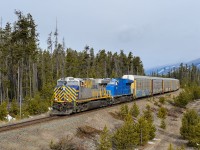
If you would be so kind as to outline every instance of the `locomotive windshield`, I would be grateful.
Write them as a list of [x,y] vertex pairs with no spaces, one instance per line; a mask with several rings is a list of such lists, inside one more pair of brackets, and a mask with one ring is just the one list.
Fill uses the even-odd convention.
[[65,81],[57,81],[57,86],[66,85],[68,83]]
[[118,82],[116,81],[111,81],[107,84],[112,85],[117,85]]
[[66,85],[75,85],[79,86],[79,81],[71,80],[73,81],[68,81],[68,84]]

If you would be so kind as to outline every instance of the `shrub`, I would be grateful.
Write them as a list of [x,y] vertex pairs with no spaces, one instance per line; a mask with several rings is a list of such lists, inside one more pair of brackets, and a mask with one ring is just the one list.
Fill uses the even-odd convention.
[[200,87],[196,85],[195,85],[191,87],[190,86],[191,95],[192,93],[192,98],[193,100],[200,99]]
[[16,99],[13,99],[11,103],[11,108],[10,106],[9,114],[13,117],[14,117],[18,116],[20,111],[19,108],[18,104]]
[[7,108],[7,104],[8,103],[4,102],[0,105],[0,120],[6,120],[5,117],[6,117],[8,113]]
[[36,94],[34,98],[26,98],[24,109],[24,111],[30,115],[35,115],[47,112],[48,110],[48,106],[49,106],[48,102],[41,98],[39,94]]
[[61,139],[56,143],[55,144],[52,140],[49,146],[51,150],[76,150],[77,149],[75,144],[73,140],[73,139],[68,136],[66,137]]
[[154,104],[156,106],[158,106],[159,105],[157,101],[155,101]]
[[165,102],[165,98],[164,97],[160,97],[159,100],[160,103],[164,104]]
[[93,137],[97,134],[103,133],[101,132],[103,131],[94,128],[86,125],[87,126],[82,126],[77,128],[77,132],[76,135],[81,138],[88,137]]
[[182,107],[184,108],[189,102],[193,100],[198,99],[200,98],[200,87],[194,84],[193,84],[190,86],[185,88],[184,91],[181,92],[178,97],[174,98],[174,101],[177,106]]
[[190,100],[191,102],[192,97],[190,91],[189,90],[185,90],[183,91],[178,95],[180,96],[177,96],[174,100],[175,105],[180,107],[185,108],[185,107],[189,102]]
[[167,109],[163,107],[160,107],[159,111],[158,112],[157,116],[162,119],[165,119],[167,114]]

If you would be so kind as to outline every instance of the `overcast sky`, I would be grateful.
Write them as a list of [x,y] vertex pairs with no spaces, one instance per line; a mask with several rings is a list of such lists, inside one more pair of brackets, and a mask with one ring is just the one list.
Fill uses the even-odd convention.
[[80,51],[84,48],[86,44],[94,48],[97,53],[101,49],[105,49],[114,52],[119,52],[122,48],[127,53],[132,51],[134,55],[140,56],[143,62],[145,68],[149,68],[162,65],[192,60],[200,57],[200,0],[56,0],[5,0],[1,2],[0,9],[0,15],[4,27],[7,21],[12,23],[17,20],[14,10],[21,10],[24,14],[31,13],[37,25],[38,25],[37,30],[39,34],[40,45],[43,49],[47,47],[46,41],[49,33],[55,31],[56,21],[57,17],[58,25],[59,39],[61,43],[64,36],[66,46]]

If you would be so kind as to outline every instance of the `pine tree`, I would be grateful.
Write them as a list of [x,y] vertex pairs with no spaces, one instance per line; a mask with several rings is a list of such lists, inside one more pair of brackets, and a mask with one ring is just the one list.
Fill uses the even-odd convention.
[[179,108],[180,107],[184,108],[189,102],[190,100],[191,102],[192,97],[191,93],[188,89],[184,89],[184,91],[183,91],[178,95],[180,96],[177,96],[174,100],[175,106],[176,104]]
[[157,118],[165,119],[167,114],[167,112],[166,108],[162,107],[160,107],[157,115],[159,117]]
[[146,110],[143,111],[143,115],[146,120],[151,123],[153,122],[153,117],[150,105],[146,105]]
[[190,132],[190,136],[188,138],[188,145],[193,146],[199,148],[200,148],[200,144],[199,146],[200,140],[200,121],[198,124],[191,127],[189,128],[191,129]]
[[142,118],[139,118],[137,125],[137,131],[139,135],[140,143],[140,145],[145,145],[148,141],[150,139],[149,130],[150,132],[149,123],[144,117],[140,117]]
[[130,114],[134,117],[137,117],[139,115],[140,111],[136,103],[134,101],[134,103],[131,108],[130,110]]
[[185,150],[185,148],[183,144],[181,147],[177,147],[177,149],[175,150]]
[[[41,99],[49,102],[51,99],[53,89],[56,84],[57,79],[65,76],[82,77],[84,78],[89,77],[97,78],[98,77],[118,77],[129,72],[141,74],[143,71],[143,65],[140,57],[134,56],[131,52],[127,55],[121,50],[119,54],[117,53],[112,54],[111,51],[106,52],[105,48],[101,50],[96,54],[94,54],[94,49],[86,46],[83,51],[79,51],[69,48],[65,51],[64,43],[60,45],[59,38],[58,29],[56,26],[56,31],[49,34],[47,38],[47,50],[38,48],[38,39],[37,26],[31,14],[24,14],[20,11],[14,11],[17,18],[14,23],[7,23],[5,27],[0,27],[0,103],[6,100],[16,99],[18,102],[22,102],[23,109],[27,111],[26,106],[38,106],[29,100],[25,105],[25,99],[34,99],[38,92],[41,94]],[[44,103],[42,102],[38,108],[41,109]],[[16,114],[14,107],[11,113]],[[35,112],[37,110],[30,109],[31,113]],[[22,113],[26,114],[29,112],[24,112]]]
[[167,150],[174,150],[173,146],[170,142],[170,144]]
[[183,137],[184,138],[188,139],[192,136],[193,132],[192,131],[194,130],[195,126],[199,124],[200,122],[200,118],[195,110],[187,110],[187,111],[184,115],[182,119],[182,125],[180,129],[180,132]]
[[98,147],[99,150],[107,150],[111,149],[112,145],[111,141],[111,137],[109,133],[108,128],[105,126],[101,135],[100,136],[100,143]]
[[161,120],[161,125],[159,126],[163,129],[166,129],[166,124],[164,119]]
[[120,113],[120,117],[123,119],[125,119],[125,118],[129,113],[128,105],[126,104],[122,105],[121,104],[119,115]]
[[155,136],[156,127],[155,126],[153,123],[153,117],[152,113],[151,108],[148,104],[146,107],[146,109],[147,110],[143,111],[143,117],[148,121],[149,129],[150,140],[152,140]]
[[136,147],[139,143],[139,136],[137,131],[137,127],[135,123],[134,123],[132,118],[130,114],[129,113],[126,117],[124,124],[121,128],[117,129],[118,130],[114,133],[113,140],[114,148],[118,149],[119,150],[123,150],[125,149],[130,150]]

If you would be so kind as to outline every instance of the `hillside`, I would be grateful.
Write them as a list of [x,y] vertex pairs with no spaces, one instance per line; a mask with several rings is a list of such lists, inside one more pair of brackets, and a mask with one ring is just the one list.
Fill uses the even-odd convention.
[[183,67],[184,66],[187,64],[189,66],[193,65],[192,64],[196,66],[196,67],[200,69],[200,58],[187,62],[182,62],[174,64],[161,66],[160,67],[156,67],[148,69],[145,70],[145,74],[147,75],[151,75],[153,73],[158,73],[159,75],[163,75],[161,74],[165,75],[170,72],[172,73],[174,70],[178,69],[181,63],[183,63]]
[[[106,124],[111,134],[119,127],[123,124],[123,121],[118,118],[114,114],[120,110],[120,105],[116,105],[114,106],[105,108],[98,110],[85,113],[66,119],[60,119],[55,121],[51,121],[46,123],[37,124],[32,126],[2,133],[0,137],[0,149],[8,150],[12,149],[31,150],[48,150],[51,142],[55,143],[62,139],[73,139],[73,142],[82,150],[93,150],[97,148],[99,137],[99,133],[104,127]],[[152,98],[141,99],[135,101],[139,107],[141,113],[144,109],[148,103],[151,107],[153,112],[154,120],[154,124],[157,128],[155,140],[149,141],[146,145],[142,147],[138,147],[138,149],[154,150],[158,150],[162,149],[166,150],[171,142],[175,148],[180,147],[184,145],[186,149],[190,149],[186,145],[187,141],[182,139],[179,130],[181,126],[181,122],[182,114],[184,110],[175,107],[169,103],[171,99],[179,94],[180,90],[172,93],[165,94],[166,102],[163,106],[169,110],[166,120],[167,129],[160,128],[160,120],[157,116],[159,106],[155,105],[157,101],[158,104],[160,95],[151,99]],[[198,110],[200,105],[199,101],[195,101],[187,107]],[[132,106],[133,102],[128,103],[129,108]]]

